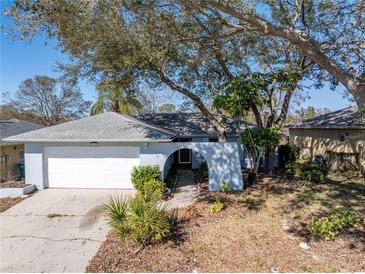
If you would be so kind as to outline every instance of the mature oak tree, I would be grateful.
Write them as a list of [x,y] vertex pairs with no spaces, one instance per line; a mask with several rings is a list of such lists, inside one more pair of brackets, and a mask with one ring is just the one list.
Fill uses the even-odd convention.
[[[217,0],[203,0],[198,4],[193,1],[185,1],[186,5],[204,15],[215,25],[217,20],[226,28],[231,30],[231,35],[242,35],[242,33],[253,32],[258,33],[266,37],[276,37],[284,39],[302,51],[302,53],[310,59],[313,64],[314,74],[318,73],[318,69],[326,71],[332,79],[341,83],[353,96],[359,108],[365,107],[365,2],[361,0],[333,0],[323,1],[287,0],[268,1],[264,0],[227,1]],[[326,76],[319,72],[320,79]]]
[[[205,5],[200,9],[192,7],[188,1],[123,1],[119,0],[103,1],[61,1],[43,0],[33,1],[17,0],[8,13],[13,17],[22,37],[27,38],[39,33],[57,38],[60,48],[70,54],[76,62],[63,68],[71,73],[77,73],[81,76],[95,78],[101,81],[117,75],[116,81],[129,77],[138,82],[142,81],[156,87],[166,86],[190,99],[217,130],[220,140],[225,140],[225,129],[223,120],[220,116],[213,115],[210,107],[214,98],[220,95],[225,82],[243,73],[249,73],[261,70],[266,66],[286,68],[301,66],[305,69],[306,57],[283,39],[272,37],[263,37],[256,32],[233,31],[222,23],[222,15],[214,11],[208,14],[204,13]],[[287,113],[292,91],[279,107],[284,119]],[[260,109],[253,103],[252,110],[259,126],[262,119]]]

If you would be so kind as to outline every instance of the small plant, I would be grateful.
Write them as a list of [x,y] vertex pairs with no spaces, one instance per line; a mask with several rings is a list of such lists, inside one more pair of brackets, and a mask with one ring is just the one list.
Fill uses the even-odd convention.
[[147,192],[143,195],[138,193],[135,198],[128,200],[126,198],[119,196],[110,196],[103,206],[110,224],[119,239],[123,241],[130,236],[134,241],[143,245],[147,245],[153,241],[158,241],[168,236],[171,231],[172,223],[166,207],[158,204],[159,194],[153,191],[151,192]]
[[228,192],[232,191],[232,189],[230,185],[229,184],[229,183],[222,181],[220,185],[221,187],[221,191],[224,192]]
[[246,205],[249,206],[255,206],[259,203],[258,202],[255,198],[247,197],[245,198],[244,198],[241,202]]
[[246,196],[240,202],[244,204],[247,208],[251,210],[255,210],[259,209],[259,208],[265,201],[264,199],[260,198],[258,198]]
[[321,218],[315,218],[310,221],[308,225],[308,229],[311,234],[315,236],[319,236],[327,240],[332,240],[345,230],[345,229],[354,227],[356,228],[359,224],[359,219],[352,214],[351,212],[347,212],[339,210],[334,210],[329,214]]
[[222,211],[225,207],[224,203],[223,202],[221,197],[220,196],[216,196],[215,199],[214,203],[209,206],[208,208],[209,212],[214,213],[216,213]]
[[303,164],[300,169],[303,178],[311,182],[317,183],[321,183],[325,182],[328,172],[328,171],[325,165],[321,164],[307,163],[308,164]]
[[149,165],[146,166],[142,166],[134,167],[131,174],[131,180],[133,185],[137,191],[141,193],[145,193],[145,184],[149,183],[152,179],[154,182],[159,181],[162,186],[162,182],[160,180],[160,175],[161,175],[159,166],[157,165],[153,166]]

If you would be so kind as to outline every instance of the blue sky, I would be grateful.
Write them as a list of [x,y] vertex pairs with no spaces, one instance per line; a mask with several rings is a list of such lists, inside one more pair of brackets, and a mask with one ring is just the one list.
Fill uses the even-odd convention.
[[[62,53],[56,49],[56,42],[48,40],[42,37],[37,37],[30,42],[22,41],[12,41],[1,29],[1,51],[0,55],[1,63],[0,83],[1,93],[7,93],[11,96],[16,92],[21,82],[26,79],[31,78],[36,75],[45,75],[57,78],[60,74],[55,71],[58,62],[62,63],[67,62],[68,58],[66,54]],[[332,110],[343,108],[353,103],[344,98],[339,88],[334,92],[327,87],[318,90],[314,89],[307,89],[303,92],[308,92],[309,98],[304,101],[299,107],[313,106],[317,108],[329,108]],[[80,88],[86,100],[96,100],[96,94],[94,84],[83,79],[80,83]],[[1,25],[3,26],[9,23],[9,19],[5,18],[1,15]],[[1,1],[1,12],[5,8],[4,1]]]

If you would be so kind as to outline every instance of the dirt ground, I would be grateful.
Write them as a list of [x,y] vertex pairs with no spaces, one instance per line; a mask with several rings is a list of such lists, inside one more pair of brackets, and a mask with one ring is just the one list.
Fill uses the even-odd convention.
[[1,188],[22,188],[26,186],[25,181],[23,180],[19,181],[10,181],[2,182],[0,185]]
[[[198,202],[179,211],[180,223],[170,238],[142,249],[130,241],[121,244],[111,231],[86,269],[89,272],[264,272],[361,272],[365,271],[365,224],[363,223],[365,215],[365,182],[361,179],[348,180],[343,178],[332,178],[325,184],[312,184],[304,181],[267,177],[261,179],[256,185],[242,193],[228,194],[218,194],[223,196],[226,206],[224,210],[218,213],[210,213],[207,209],[217,193],[207,192],[207,185],[202,183]],[[310,218],[324,214],[334,208],[341,208],[352,212],[363,220],[359,228],[348,231],[332,241],[326,241],[312,237],[307,233],[306,224]],[[306,242],[310,248],[305,250],[298,245],[302,242]]]
[[18,197],[14,197],[16,198],[0,198],[0,213],[5,211],[18,203],[27,198]]

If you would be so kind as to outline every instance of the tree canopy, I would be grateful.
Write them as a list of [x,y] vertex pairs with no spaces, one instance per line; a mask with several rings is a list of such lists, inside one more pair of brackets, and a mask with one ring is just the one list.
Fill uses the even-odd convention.
[[46,76],[35,76],[34,78],[24,80],[20,86],[16,94],[16,97],[7,104],[1,107],[1,114],[2,118],[16,118],[28,120],[49,126],[75,119],[85,116],[88,112],[91,102],[84,100],[80,91],[77,87],[75,82],[64,79],[56,79]]
[[[263,37],[254,32],[249,32],[242,35],[234,35],[218,21],[209,19],[199,10],[190,6],[184,1],[122,1],[118,0],[104,1],[53,1],[49,0],[29,1],[17,0],[8,13],[14,18],[18,32],[12,32],[25,39],[40,33],[57,38],[60,48],[70,54],[75,63],[62,66],[66,72],[103,81],[113,76],[116,81],[128,81],[143,82],[154,88],[167,87],[183,95],[195,105],[212,124],[219,133],[221,139],[225,139],[223,119],[211,113],[211,106],[215,97],[221,95],[224,83],[243,73],[249,73],[277,68],[288,68],[302,65],[304,56],[286,41]],[[256,114],[260,112],[253,106]]]
[[[183,95],[194,104],[212,124],[219,134],[220,140],[225,140],[224,119],[219,115],[212,114],[212,104],[215,98],[224,95],[224,84],[245,74],[251,77],[258,74],[265,75],[269,72],[290,71],[294,68],[301,71],[301,76],[291,83],[297,88],[301,78],[315,79],[318,87],[325,81],[330,81],[335,86],[339,81],[349,90],[360,107],[365,104],[364,59],[364,5],[362,1],[296,1],[292,0],[280,1],[217,1],[213,0],[195,1],[184,0],[158,1],[151,0],[143,1],[128,0],[90,1],[16,0],[7,13],[15,19],[16,30],[10,33],[23,39],[31,38],[37,34],[43,34],[57,39],[59,48],[69,54],[75,62],[61,66],[65,72],[74,75],[91,78],[101,82],[112,78],[114,82],[143,84],[158,90],[166,87]],[[261,114],[267,112],[267,117],[285,119],[290,101],[297,89],[284,92],[285,99],[274,107],[263,109],[255,103],[250,106],[259,126],[262,119]],[[266,99],[270,100],[275,97],[266,92]]]

